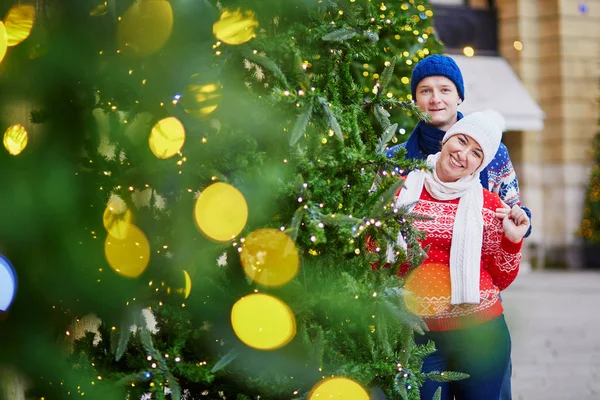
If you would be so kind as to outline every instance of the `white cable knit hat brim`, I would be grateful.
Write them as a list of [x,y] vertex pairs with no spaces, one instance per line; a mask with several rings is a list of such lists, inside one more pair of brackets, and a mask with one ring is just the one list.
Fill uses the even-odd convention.
[[481,166],[473,173],[480,173],[493,160],[498,150],[501,140],[503,131],[505,130],[505,119],[499,112],[492,110],[475,112],[464,117],[455,123],[446,133],[443,138],[442,145],[451,137],[458,134],[464,134],[476,140],[483,150],[484,156]]

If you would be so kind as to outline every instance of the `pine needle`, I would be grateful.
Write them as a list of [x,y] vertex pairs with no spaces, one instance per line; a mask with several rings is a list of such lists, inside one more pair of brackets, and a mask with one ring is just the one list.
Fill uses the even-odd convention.
[[292,130],[289,142],[290,146],[294,146],[300,139],[305,132],[309,122],[312,116],[313,109],[313,105],[309,104],[306,108],[304,112],[298,117],[294,126]]

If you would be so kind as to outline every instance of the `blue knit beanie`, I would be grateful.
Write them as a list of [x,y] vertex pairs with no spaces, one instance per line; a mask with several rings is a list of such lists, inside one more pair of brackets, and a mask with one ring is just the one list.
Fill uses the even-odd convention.
[[411,80],[411,88],[413,100],[416,100],[416,92],[417,86],[421,80],[431,76],[442,76],[451,80],[455,85],[461,99],[464,100],[464,84],[462,74],[458,66],[452,58],[448,56],[434,54],[427,57],[418,62],[413,70]]

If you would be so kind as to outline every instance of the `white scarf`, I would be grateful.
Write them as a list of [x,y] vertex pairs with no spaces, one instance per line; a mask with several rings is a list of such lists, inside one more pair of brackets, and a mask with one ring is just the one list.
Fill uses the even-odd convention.
[[419,199],[424,185],[431,196],[438,200],[449,200],[460,198],[453,227],[450,254],[451,304],[455,305],[463,303],[480,304],[480,265],[483,235],[483,219],[482,215],[483,201],[483,192],[479,177],[479,169],[472,174],[462,178],[455,182],[443,182],[439,180],[435,169],[440,153],[428,156],[427,161],[433,172],[416,170],[409,173],[396,202],[396,207],[405,206],[410,206],[409,212]]

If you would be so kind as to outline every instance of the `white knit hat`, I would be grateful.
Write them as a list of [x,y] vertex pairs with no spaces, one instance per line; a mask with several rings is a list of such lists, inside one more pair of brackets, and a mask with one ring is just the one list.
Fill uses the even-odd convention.
[[478,173],[484,169],[494,158],[498,150],[502,136],[502,133],[505,129],[505,121],[503,116],[495,110],[486,110],[485,111],[475,112],[464,117],[455,123],[445,134],[442,141],[442,146],[451,137],[458,134],[464,134],[474,139],[480,146],[484,154],[482,165],[473,173]]

